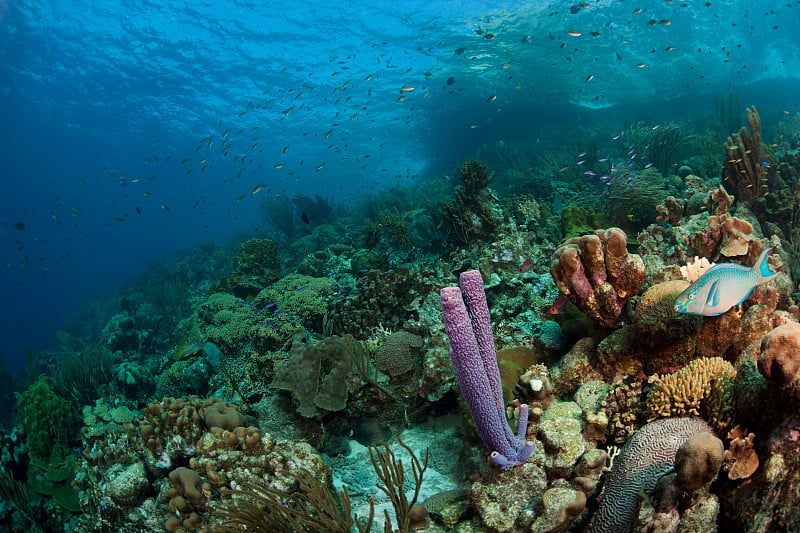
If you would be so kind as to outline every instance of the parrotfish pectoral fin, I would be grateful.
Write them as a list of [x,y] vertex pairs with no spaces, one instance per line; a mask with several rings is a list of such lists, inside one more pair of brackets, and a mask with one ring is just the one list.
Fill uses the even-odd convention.
[[706,306],[710,308],[715,308],[719,303],[720,297],[720,293],[719,288],[722,280],[718,280],[713,282],[711,287],[710,287],[706,301]]

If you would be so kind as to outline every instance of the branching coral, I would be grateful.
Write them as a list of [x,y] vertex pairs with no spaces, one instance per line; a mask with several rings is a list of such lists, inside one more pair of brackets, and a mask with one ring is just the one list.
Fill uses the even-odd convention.
[[365,231],[363,244],[366,249],[374,249],[382,239],[382,237],[386,237],[386,242],[390,244],[395,243],[402,247],[407,246],[410,240],[408,223],[401,215],[395,212],[383,211],[378,215],[378,220],[367,225]]
[[727,157],[725,164],[725,181],[738,201],[744,205],[750,207],[763,196],[767,186],[767,165],[764,164],[766,155],[765,148],[762,143],[761,128],[761,119],[754,105],[753,106],[746,109],[746,118],[750,131],[749,133],[746,127],[742,127],[739,133],[735,133],[728,138],[725,145]]
[[354,526],[362,533],[367,533],[371,528],[373,517],[371,512],[365,524],[352,516],[349,496],[345,487],[340,491],[338,500],[325,483],[306,470],[299,470],[293,476],[298,488],[289,495],[257,482],[243,482],[237,490],[227,491],[230,498],[225,504],[217,509],[217,516],[221,518],[231,532],[239,531],[244,527],[248,531],[259,531],[279,533],[351,533]]
[[651,164],[661,172],[667,172],[672,164],[680,160],[694,144],[697,136],[690,130],[684,131],[681,126],[671,123],[654,127],[638,122],[622,133],[626,145],[631,145],[635,157],[631,158],[642,165]]
[[610,213],[612,220],[628,223],[628,215],[631,215],[636,224],[641,223],[652,218],[653,206],[657,205],[663,201],[666,195],[662,174],[654,167],[636,171],[624,169],[620,169],[609,182],[605,194],[600,197],[603,205],[603,211]]
[[462,181],[462,185],[457,186],[454,191],[452,200],[445,202],[442,206],[443,219],[446,225],[448,243],[454,246],[466,246],[475,241],[486,241],[502,221],[502,213],[496,200],[488,187],[494,175],[483,162],[466,159],[458,171]]
[[730,363],[719,357],[709,358],[697,358],[679,371],[659,379],[648,395],[646,405],[650,418],[677,416],[700,416],[704,402],[708,403],[712,395],[721,396],[729,401],[715,402],[719,412],[709,414],[718,427],[723,427],[729,422],[732,403],[730,396],[730,388],[736,373],[733,367]]
[[[398,460],[386,442],[368,447],[372,465],[381,483],[377,487],[388,496],[395,512],[395,519],[397,526],[397,531],[407,532],[412,524],[412,520],[415,515],[414,510],[422,487],[423,477],[428,465],[429,454],[427,448],[423,459],[421,462],[412,449],[398,438],[398,442],[410,455],[413,480],[414,493],[410,501],[407,497],[405,490],[405,470],[402,460]],[[387,511],[385,511],[386,524],[392,524]]]

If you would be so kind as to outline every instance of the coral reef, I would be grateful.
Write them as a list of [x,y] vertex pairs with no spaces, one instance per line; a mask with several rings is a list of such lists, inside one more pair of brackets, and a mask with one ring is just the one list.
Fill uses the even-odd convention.
[[[800,311],[798,307],[800,115],[771,146],[755,107],[746,110],[747,126],[723,143],[720,133],[736,129],[735,98],[719,104],[719,129],[697,136],[675,124],[630,126],[612,137],[588,129],[569,142],[498,141],[478,153],[492,164],[464,159],[455,188],[447,177],[384,190],[341,211],[313,191],[293,199],[277,191],[261,207],[269,232],[226,250],[207,244],[168,267],[161,267],[80,316],[69,332],[58,333],[58,349],[28,353],[28,390],[19,395],[17,426],[0,430],[0,524],[20,530],[221,532],[226,531],[360,531],[492,532],[799,530],[800,436]],[[709,272],[709,261],[732,263],[712,271],[748,272],[760,257],[758,272],[777,276],[728,306],[689,308],[683,302]]]

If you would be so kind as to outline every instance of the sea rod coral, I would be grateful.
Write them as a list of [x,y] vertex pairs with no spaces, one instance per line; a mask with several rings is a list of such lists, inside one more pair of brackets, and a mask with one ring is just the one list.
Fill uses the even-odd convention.
[[494,345],[489,312],[481,276],[477,269],[461,273],[459,280],[460,287],[446,287],[441,290],[441,302],[444,313],[444,325],[451,344],[450,356],[460,388],[483,442],[492,452],[489,459],[491,464],[503,469],[524,463],[532,453],[533,445],[525,440],[528,417],[528,408],[525,404],[521,406],[516,436],[510,429],[506,419],[501,382]]

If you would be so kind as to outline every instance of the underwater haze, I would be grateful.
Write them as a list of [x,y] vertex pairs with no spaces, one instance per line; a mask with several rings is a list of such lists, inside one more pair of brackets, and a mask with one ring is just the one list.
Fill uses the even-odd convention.
[[385,1],[381,0],[0,0],[0,406],[0,530],[9,532],[132,533],[572,532],[717,531],[755,533],[800,529],[800,0]]
[[690,1],[641,2],[606,0],[586,3],[513,1],[501,2],[209,2],[41,1],[3,0],[0,4],[0,156],[3,160],[0,237],[2,264],[2,355],[18,369],[25,347],[39,348],[50,343],[65,314],[137,276],[150,265],[207,240],[226,246],[237,236],[269,232],[256,208],[265,195],[319,195],[341,206],[378,190],[452,174],[461,160],[481,145],[527,136],[558,139],[566,126],[607,125],[609,137],[631,122],[690,121],[709,109],[715,96],[735,89],[744,103],[758,105],[765,122],[799,109],[798,2]]

